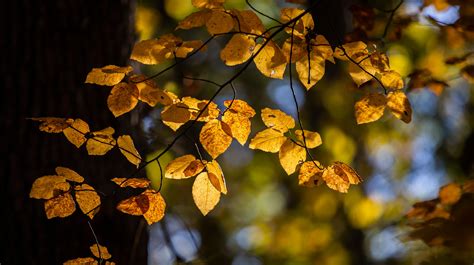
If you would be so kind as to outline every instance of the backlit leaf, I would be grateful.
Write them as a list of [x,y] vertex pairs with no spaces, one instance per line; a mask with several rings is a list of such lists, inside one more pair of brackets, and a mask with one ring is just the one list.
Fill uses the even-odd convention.
[[305,138],[306,142],[306,147],[309,148],[315,148],[321,145],[322,144],[322,140],[320,135],[319,134],[319,133],[306,130],[304,130],[304,138],[303,140],[303,131],[301,130],[295,130],[296,139],[297,139],[300,145],[304,145],[304,140]]
[[206,164],[206,168],[208,175],[210,181],[215,188],[220,192],[224,194],[227,194],[227,189],[225,180],[224,175],[220,166],[215,159],[213,161]]
[[143,215],[148,224],[150,225],[159,221],[164,217],[165,212],[166,204],[163,198],[160,193],[152,190],[145,190],[142,194],[146,195],[148,197],[149,203],[149,207],[148,209]]
[[301,165],[298,177],[298,184],[304,186],[308,187],[312,187],[320,185],[323,182],[322,177],[323,170],[321,169],[322,167],[318,161],[308,161],[306,162],[305,162]]
[[245,101],[239,100],[234,100],[231,106],[230,104],[233,101],[229,100],[224,102],[224,105],[227,107],[232,106],[225,112],[222,117],[222,121],[227,124],[230,128],[232,135],[241,145],[245,144],[251,131],[251,123],[250,118],[254,116],[255,112],[253,108],[248,105]]
[[231,66],[237,65],[245,62],[251,57],[253,52],[255,48],[255,41],[250,37],[243,34],[234,34],[233,36],[226,45],[220,52],[220,58],[226,65]]
[[390,89],[403,89],[404,85],[403,79],[399,73],[393,70],[388,70],[390,71],[383,72],[380,79],[385,88]]
[[231,11],[233,15],[233,18],[237,20],[234,24],[235,24],[235,29],[236,31],[247,32],[260,35],[266,30],[262,22],[258,16],[257,16],[253,10],[237,10],[233,9]]
[[147,212],[150,206],[150,204],[148,196],[142,193],[142,194],[137,195],[121,201],[118,204],[116,208],[120,211],[124,213],[137,216],[142,215],[146,212]]
[[450,205],[454,204],[460,200],[462,193],[461,186],[458,184],[454,183],[450,183],[440,188],[439,193],[439,198],[441,203],[446,205]]
[[[307,13],[301,18],[296,22],[293,33],[295,37],[296,36],[304,39],[309,30],[314,28],[314,22],[312,17],[310,13]],[[289,22],[291,20],[295,18],[304,12],[304,10],[296,8],[283,8],[282,7],[280,16],[283,23]],[[292,27],[288,27],[284,29],[288,34],[292,34]]]
[[345,193],[348,191],[350,184],[359,184],[362,180],[360,176],[353,169],[347,165],[341,162],[335,162],[327,167],[323,172],[322,177],[325,182],[329,188]]
[[285,113],[277,109],[264,108],[263,110],[262,108],[261,116],[262,120],[267,127],[277,130],[283,133],[287,132],[290,128],[291,129],[295,127],[295,122],[293,118]]
[[407,97],[404,92],[399,90],[400,91],[389,92],[388,96],[387,97],[387,106],[390,110],[394,116],[408,124],[411,120],[412,112],[411,105]]
[[34,182],[31,189],[30,194],[29,193],[30,198],[41,199],[50,199],[61,193],[69,190],[70,184],[66,180],[65,176],[42,176],[44,177],[37,178]]
[[178,29],[189,29],[199,27],[206,25],[206,21],[209,20],[210,17],[212,13],[212,11],[206,10],[201,10],[191,14],[179,22],[177,27],[175,28]]
[[233,29],[234,25],[234,21],[231,15],[227,13],[223,10],[213,10],[210,15],[206,22],[206,27],[209,33],[212,35],[230,32]]
[[86,144],[86,148],[89,155],[103,155],[105,154],[113,148],[116,144],[116,142],[112,135],[113,135],[114,131],[113,127],[108,127],[102,130],[93,132],[91,138],[88,139]]
[[84,258],[78,258],[70,260],[67,261],[62,264],[64,265],[98,265],[98,261],[91,257],[86,257]]
[[134,145],[132,138],[128,135],[118,136],[117,143],[119,148],[121,152],[127,159],[127,160],[138,167],[141,161],[141,157]]
[[67,180],[79,183],[82,183],[84,180],[84,178],[76,172],[68,168],[64,167],[56,167],[55,172],[60,176],[62,176]]
[[175,159],[168,164],[165,169],[165,177],[172,179],[183,179],[192,177],[196,175],[202,171],[205,167],[203,163],[192,155],[185,155]]
[[355,113],[357,124],[361,124],[368,123],[375,121],[379,119],[383,116],[385,108],[387,101],[386,97],[382,94],[378,93],[370,93],[365,95],[362,99],[356,102],[354,106],[355,110]]
[[258,70],[264,75],[271,78],[275,78],[282,79],[286,68],[287,61],[284,54],[281,50],[276,44],[271,41],[269,41],[266,46],[262,48],[262,44],[257,44],[254,49],[254,51],[258,51],[258,50],[262,49],[258,55],[254,57],[254,62]]
[[274,153],[278,152],[283,144],[287,139],[282,132],[276,130],[269,128],[257,133],[253,139],[251,139],[249,146],[250,149],[258,149],[266,152],[270,152]]
[[59,133],[63,132],[63,130],[69,127],[69,126],[73,121],[74,120],[70,119],[51,117],[40,117],[38,118],[29,118],[32,120],[41,122],[39,126],[39,130],[42,131],[49,133]]
[[161,116],[163,123],[175,131],[185,123],[190,120],[191,116],[191,111],[190,113],[189,108],[186,104],[179,102],[166,107],[162,110],[161,115]]
[[148,104],[149,106],[154,107],[158,103],[166,106],[172,104],[177,101],[177,97],[174,93],[162,90],[157,86],[153,80],[148,80],[141,82],[147,78],[142,75],[137,75],[130,78],[131,81],[133,81],[139,92],[138,99]]
[[87,215],[91,220],[99,210],[101,203],[100,197],[97,193],[93,187],[87,184],[84,184],[75,186],[75,198],[82,212]]
[[110,180],[115,183],[121,187],[141,188],[148,188],[151,182],[150,181],[150,180],[143,178],[114,178]]
[[66,138],[73,144],[78,148],[88,140],[85,136],[85,135],[90,132],[89,125],[84,121],[80,119],[75,119],[69,126],[69,127],[63,130],[63,132]]
[[121,67],[113,65],[108,65],[101,68],[93,68],[87,75],[85,83],[97,84],[107,86],[113,86],[121,82],[125,75],[132,71],[133,69],[131,66]]
[[45,200],[44,206],[46,215],[48,219],[55,218],[53,217],[58,217],[63,218],[69,216],[74,213],[75,209],[75,203],[70,193],[64,193],[46,201]]
[[211,120],[204,125],[201,130],[200,134],[199,139],[201,143],[204,148],[214,159],[227,150],[230,145],[232,141],[232,133],[230,127],[225,123],[218,120]]
[[106,260],[111,258],[112,256],[108,251],[108,249],[104,246],[96,244],[92,244],[94,245],[90,246],[90,250],[95,257]]
[[207,172],[201,172],[196,178],[194,182],[192,187],[192,191],[193,199],[196,205],[203,215],[206,215],[216,206],[220,199],[220,192],[214,187],[209,178]]
[[280,163],[287,174],[290,175],[295,172],[298,165],[306,160],[306,152],[305,148],[298,145],[293,142],[289,139],[287,139],[280,148],[279,153],[279,157]]
[[137,88],[134,84],[120,83],[113,87],[107,99],[107,104],[109,109],[115,117],[117,117],[130,111],[135,108],[138,102],[139,92]]
[[192,0],[193,7],[194,6],[198,8],[206,8],[211,9],[216,8],[220,8],[222,7],[225,0]]

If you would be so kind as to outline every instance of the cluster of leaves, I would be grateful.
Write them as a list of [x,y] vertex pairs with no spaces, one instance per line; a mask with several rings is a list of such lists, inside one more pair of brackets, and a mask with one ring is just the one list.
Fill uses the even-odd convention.
[[76,265],[81,264],[96,265],[100,264],[111,265],[115,265],[115,262],[109,261],[112,257],[113,256],[109,253],[107,248],[101,245],[97,244],[94,244],[90,246],[90,250],[94,257],[87,257],[72,259],[67,261],[62,264],[67,265]]

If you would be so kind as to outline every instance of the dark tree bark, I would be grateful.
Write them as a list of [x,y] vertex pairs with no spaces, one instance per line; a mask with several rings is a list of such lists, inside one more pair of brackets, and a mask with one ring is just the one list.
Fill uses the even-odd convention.
[[[2,19],[4,31],[1,41],[3,56],[1,69],[2,117],[2,149],[4,153],[2,171],[2,242],[0,264],[59,264],[69,259],[90,256],[89,247],[95,242],[87,223],[87,218],[77,209],[75,214],[67,218],[46,220],[42,201],[29,199],[29,191],[34,180],[40,176],[53,174],[56,166],[70,167],[85,177],[86,181],[109,196],[102,198],[103,207],[91,223],[101,243],[109,248],[115,262],[126,265],[131,254],[139,219],[122,215],[113,208],[118,199],[110,195],[113,187],[109,182],[111,178],[130,173],[134,170],[116,149],[103,157],[91,157],[71,144],[61,135],[51,135],[40,132],[35,122],[25,119],[29,117],[48,116],[80,118],[88,122],[94,131],[112,125],[116,130],[124,132],[124,124],[119,124],[106,107],[106,98],[110,88],[84,85],[85,76],[92,67],[101,67],[108,64],[125,65],[133,42],[133,0],[113,1],[76,1],[72,0],[54,1],[19,1],[4,2]],[[146,246],[143,236],[134,260],[133,265],[146,263]],[[128,120],[126,115],[121,121]]]

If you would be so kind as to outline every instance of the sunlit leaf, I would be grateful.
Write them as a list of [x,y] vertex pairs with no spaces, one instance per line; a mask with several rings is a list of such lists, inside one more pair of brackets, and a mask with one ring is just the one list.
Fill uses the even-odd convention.
[[78,183],[82,183],[84,180],[84,178],[76,172],[68,168],[64,167],[56,167],[55,172],[60,176],[62,176],[67,180]]
[[233,9],[231,11],[234,19],[238,20],[234,23],[236,32],[237,31],[246,32],[261,35],[266,30],[265,27],[260,19],[255,13],[253,10],[237,10]]
[[98,261],[91,257],[86,257],[84,258],[78,258],[70,260],[67,261],[62,264],[64,265],[98,265]]
[[134,84],[120,83],[113,87],[107,99],[107,105],[109,109],[115,117],[122,115],[134,109],[138,102],[139,92],[137,88]]
[[59,133],[63,132],[63,130],[69,127],[69,125],[73,123],[72,119],[59,118],[53,117],[40,117],[38,118],[29,118],[32,120],[41,122],[39,126],[39,130],[42,131],[49,133]]
[[322,177],[323,170],[321,169],[322,167],[318,161],[308,161],[306,162],[305,162],[301,165],[298,177],[298,184],[304,186],[308,187],[312,187],[320,185],[323,182]]
[[205,165],[201,161],[197,159],[192,155],[185,155],[175,159],[168,164],[165,169],[165,177],[172,179],[183,179],[192,177],[198,174],[204,169]]
[[108,249],[104,246],[96,244],[92,244],[94,245],[90,246],[90,250],[95,257],[106,260],[111,258],[112,256],[108,251]]
[[150,180],[143,178],[114,178],[110,180],[115,183],[121,187],[141,188],[148,188],[151,182],[150,181]]
[[84,121],[80,119],[75,119],[69,126],[69,127],[63,130],[63,132],[66,138],[73,144],[78,148],[88,140],[85,136],[85,135],[90,132],[89,125]]
[[127,214],[134,215],[138,216],[143,214],[149,210],[150,204],[148,196],[142,193],[142,194],[137,195],[121,201],[118,204],[116,208],[120,211]]
[[61,194],[57,196],[46,201],[45,200],[44,206],[46,215],[48,219],[55,218],[53,217],[58,217],[63,218],[69,216],[74,213],[75,209],[75,203],[70,193],[69,192],[67,193]]
[[102,130],[98,131],[96,131],[91,133],[91,137],[87,140],[86,147],[87,151],[89,155],[103,155],[107,153],[109,151],[116,145],[116,141],[113,137],[114,130],[112,127],[108,127]]
[[280,148],[279,153],[279,157],[280,163],[287,174],[290,175],[295,172],[298,165],[306,160],[306,152],[305,148],[296,144],[288,138]]
[[212,13],[212,11],[206,10],[201,10],[191,14],[179,22],[177,27],[175,28],[178,29],[189,29],[199,27],[206,25],[206,21],[209,20],[210,17]]
[[220,58],[226,65],[231,66],[237,65],[245,62],[251,57],[256,45],[254,39],[246,35],[242,34],[234,34],[233,36],[226,45],[220,52]]
[[232,101],[228,100],[224,102],[225,106],[229,108],[224,114],[222,118],[222,121],[227,124],[230,128],[232,135],[241,145],[245,144],[247,140],[251,130],[251,123],[250,118],[255,115],[255,110],[243,100],[236,100]]
[[136,149],[133,142],[132,138],[128,135],[118,136],[117,143],[119,148],[121,152],[127,159],[130,162],[138,167],[141,161],[142,160],[140,155]]
[[276,130],[269,128],[257,133],[253,139],[251,139],[249,146],[250,149],[258,149],[266,152],[270,152],[274,153],[278,152],[283,144],[287,139],[282,132]]
[[185,123],[191,119],[191,112],[189,111],[189,107],[185,104],[180,102],[180,103],[173,104],[164,108],[161,113],[161,116],[163,123],[175,131]]
[[207,172],[201,172],[196,178],[194,182],[192,187],[192,191],[193,199],[196,205],[203,215],[207,215],[217,204],[219,202],[221,193],[214,187],[209,178]]
[[108,65],[101,68],[93,68],[87,75],[85,83],[97,84],[107,86],[113,86],[121,82],[125,75],[132,71],[133,69],[131,66],[121,67],[113,65]]
[[404,92],[399,90],[400,91],[389,92],[388,96],[387,97],[387,106],[390,110],[394,116],[408,124],[411,121],[412,113],[411,105],[407,97]]
[[148,197],[149,203],[149,207],[148,209],[143,215],[148,224],[150,225],[159,221],[164,217],[165,212],[166,204],[163,198],[160,193],[152,190],[147,190],[142,193]]
[[201,130],[199,137],[200,142],[204,148],[214,159],[227,150],[230,145],[232,141],[232,133],[230,127],[225,123],[221,121],[217,120],[211,120],[204,125]]
[[284,54],[278,46],[271,41],[269,41],[265,47],[261,44],[257,44],[254,49],[254,51],[258,51],[258,50],[262,49],[258,55],[254,57],[254,62],[258,70],[264,75],[271,78],[275,78],[282,79],[286,68],[287,61]]
[[194,6],[198,8],[206,8],[211,9],[216,8],[220,8],[222,7],[225,0],[192,0],[193,7]]
[[353,169],[347,165],[341,162],[335,162],[329,166],[323,171],[322,178],[326,183],[329,188],[345,193],[348,191],[350,184],[359,184],[362,180],[360,176]]
[[157,86],[153,80],[146,80],[146,77],[142,75],[131,76],[130,80],[133,81],[139,92],[138,99],[148,104],[149,106],[154,107],[158,103],[166,106],[172,104],[177,101],[177,97],[174,93],[162,90]]
[[295,134],[296,138],[297,139],[299,144],[304,146],[305,141],[304,140],[306,140],[306,147],[309,148],[315,148],[321,145],[322,144],[322,140],[320,135],[319,134],[319,133],[306,130],[304,130],[304,139],[303,138],[303,131],[301,130],[295,130]]
[[262,120],[267,127],[277,130],[283,133],[287,132],[290,128],[291,129],[295,127],[295,122],[293,118],[285,113],[277,109],[273,109],[266,108],[262,109],[261,116]]
[[356,102],[354,106],[355,110],[355,113],[357,124],[361,124],[368,123],[375,121],[379,119],[383,116],[387,101],[386,97],[382,94],[378,93],[367,93],[363,98]]
[[82,212],[87,215],[91,220],[99,210],[101,203],[100,197],[97,193],[93,187],[87,184],[84,184],[75,186],[75,198]]
[[227,189],[225,179],[222,170],[216,160],[207,163],[206,166],[207,173],[210,181],[215,188],[220,192],[224,194],[227,194]]
[[69,190],[71,185],[66,181],[66,177],[62,176],[42,176],[44,177],[37,178],[34,182],[31,189],[30,194],[29,193],[30,198],[41,199],[50,199],[60,194]]
[[[297,21],[294,27],[293,34],[298,37],[304,39],[308,32],[308,30],[312,30],[314,27],[314,22],[312,17],[310,13],[307,13]],[[282,22],[284,23],[288,22],[293,19],[300,15],[304,12],[304,10],[296,8],[282,8],[281,11],[280,17]],[[292,27],[288,27],[284,29],[288,34],[292,34]]]
[[404,85],[403,79],[399,73],[393,70],[388,70],[390,71],[383,72],[380,79],[382,83],[386,89],[395,89],[395,90],[399,89],[403,89]]
[[223,10],[213,10],[210,15],[206,22],[206,27],[208,31],[211,35],[220,34],[229,32],[233,29],[234,25],[234,21],[231,15],[226,12]]

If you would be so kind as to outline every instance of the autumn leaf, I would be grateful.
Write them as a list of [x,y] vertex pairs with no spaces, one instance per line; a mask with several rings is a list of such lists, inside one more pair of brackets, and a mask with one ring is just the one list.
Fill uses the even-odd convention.
[[380,79],[385,88],[388,89],[398,90],[404,88],[404,83],[402,78],[400,74],[397,72],[393,70],[387,70],[389,71],[384,71],[381,75]]
[[93,187],[87,184],[84,184],[75,186],[75,198],[82,212],[87,215],[91,220],[100,209],[101,201],[99,196]]
[[253,38],[243,34],[234,34],[233,36],[222,50],[221,49],[220,56],[221,60],[228,66],[234,66],[246,62],[252,55],[252,53],[255,49],[255,42]]
[[148,188],[151,182],[150,181],[150,180],[143,178],[114,178],[110,180],[121,187],[142,188]]
[[262,108],[261,116],[262,120],[267,127],[270,128],[277,130],[283,133],[287,132],[290,128],[291,129],[295,127],[295,122],[293,118],[285,113],[281,111],[276,109],[264,108],[263,110]]
[[233,17],[224,10],[212,10],[212,11],[206,21],[206,27],[208,32],[212,35],[226,33],[231,31],[234,27],[234,21]]
[[305,162],[301,165],[298,177],[298,184],[302,186],[311,187],[317,186],[323,183],[322,176],[323,170],[321,169],[322,167],[318,161],[308,161],[306,162]]
[[303,136],[303,131],[301,130],[295,130],[295,135],[300,145],[305,145],[305,141],[303,140],[306,140],[306,147],[312,149],[310,148],[315,148],[321,145],[322,144],[322,140],[320,135],[319,134],[319,133],[306,130],[304,130],[304,139]]
[[88,140],[85,136],[85,135],[90,132],[89,125],[84,121],[80,119],[75,119],[69,126],[69,127],[63,130],[63,133],[68,140],[78,148]]
[[287,61],[285,56],[281,49],[273,42],[269,41],[264,47],[262,44],[256,44],[254,50],[258,51],[261,49],[260,53],[255,56],[254,62],[258,70],[264,75],[271,78],[283,79],[284,74],[286,67]]
[[232,133],[230,127],[225,123],[221,121],[217,120],[211,120],[204,125],[201,130],[200,134],[199,139],[201,143],[204,148],[214,159],[227,150],[230,145],[232,141]]
[[108,249],[102,245],[94,244],[90,246],[90,250],[93,255],[97,258],[106,260],[111,258],[112,256],[108,251]]
[[255,110],[249,105],[245,101],[236,99],[238,100],[228,100],[223,103],[228,109],[222,117],[222,121],[229,126],[231,131],[232,137],[234,137],[241,145],[245,144],[251,131],[251,123],[250,119],[255,115]]
[[98,261],[91,257],[86,257],[84,258],[78,258],[70,260],[67,261],[62,264],[64,265],[98,265]]
[[441,203],[447,205],[452,205],[459,201],[459,198],[460,200],[462,194],[462,190],[460,185],[455,183],[450,183],[440,188],[439,193],[439,198]]
[[175,131],[184,124],[191,119],[192,116],[188,106],[183,103],[180,102],[173,104],[164,108],[161,113],[161,116],[163,123]]
[[120,116],[134,109],[138,102],[139,92],[137,87],[133,84],[123,83],[119,83],[113,87],[107,99],[107,105],[109,109],[113,114],[116,117]]
[[356,171],[347,165],[341,162],[335,162],[329,166],[323,171],[322,178],[326,183],[329,188],[345,193],[348,191],[350,184],[359,184],[362,180],[360,176],[356,172]]
[[[189,97],[182,97],[181,102],[187,106],[190,113],[191,113],[191,118],[189,119],[195,119],[197,118],[197,121],[203,122],[207,122],[211,120],[215,119],[219,116],[220,112],[217,105],[213,101],[209,102],[208,100],[200,100],[195,98]],[[197,116],[201,113],[199,117],[199,119]]]
[[69,190],[71,185],[65,180],[67,179],[63,176],[56,176],[44,176],[36,179],[33,184],[29,195],[30,198],[41,199],[50,199],[60,194]]
[[185,155],[175,159],[168,164],[165,169],[165,177],[171,179],[183,179],[192,177],[198,174],[204,169],[205,165],[201,161],[197,159],[192,155]]
[[76,172],[75,171],[65,167],[56,167],[56,169],[55,170],[58,175],[63,177],[67,180],[78,183],[82,183],[84,180],[84,178]]
[[209,178],[207,172],[201,172],[196,178],[193,184],[192,189],[192,193],[193,199],[196,205],[201,212],[205,216],[216,206],[220,199],[220,192],[214,187]]
[[121,67],[113,65],[108,65],[101,68],[93,68],[87,75],[85,83],[87,83],[108,86],[113,86],[121,82],[125,75],[134,70],[131,66]]
[[192,5],[198,8],[206,8],[211,9],[218,8],[222,8],[225,1],[226,0],[192,0]]
[[379,119],[383,116],[387,101],[386,97],[382,94],[378,93],[368,93],[360,100],[355,103],[354,107],[355,109],[355,113],[357,124],[361,124],[368,123],[375,121]]
[[117,143],[119,148],[121,152],[127,159],[127,160],[138,167],[141,161],[141,157],[134,145],[132,138],[128,135],[118,136]]
[[199,27],[205,26],[207,21],[208,21],[212,13],[212,11],[208,10],[199,10],[199,11],[192,13],[182,20],[178,22],[178,27],[177,25],[176,29],[185,29],[185,30],[194,28]]
[[149,209],[150,205],[149,199],[147,195],[144,195],[143,193],[136,196],[131,197],[127,199],[120,201],[116,208],[120,211],[127,214],[139,216],[139,215],[143,215]]
[[306,152],[305,148],[294,143],[291,139],[287,139],[280,148],[279,153],[279,157],[280,163],[287,174],[290,175],[295,172],[298,165],[306,160]]
[[388,96],[387,97],[387,106],[390,110],[394,116],[406,123],[409,123],[411,120],[412,112],[411,105],[407,97],[403,91],[397,90],[398,91],[389,92]]
[[140,75],[136,75],[129,78],[137,88],[139,93],[138,96],[138,100],[142,101],[146,103],[150,106],[153,107],[159,103],[165,106],[171,105],[176,102],[178,98],[174,93],[167,91],[162,90],[157,86],[153,80],[147,80],[146,81],[147,77]]
[[414,71],[408,76],[410,80],[407,87],[408,91],[415,90],[413,89],[427,88],[431,91],[438,96],[443,92],[445,88],[450,86],[445,81],[436,79],[433,77],[431,71],[427,69],[418,69]]
[[216,160],[207,163],[206,166],[206,170],[208,174],[209,179],[211,183],[215,188],[215,189],[224,194],[227,194],[227,189],[225,180],[224,175],[220,166]]
[[265,27],[260,19],[255,13],[253,10],[237,10],[233,9],[232,8],[231,13],[234,19],[236,20],[234,24],[234,29],[237,31],[246,32],[254,34],[261,35],[266,31]]
[[53,117],[40,117],[38,118],[29,118],[32,120],[41,122],[39,128],[40,131],[43,131],[49,133],[59,133],[63,132],[63,130],[69,127],[69,125],[73,123],[72,119],[59,118]]
[[[292,30],[295,37],[304,39],[308,32],[314,28],[314,22],[312,17],[310,13],[308,13],[299,18],[294,27],[293,31],[291,27],[286,27],[285,30],[288,34],[292,34]],[[282,8],[280,14],[281,22],[286,23],[290,21],[300,15],[305,11],[297,8]]]
[[143,215],[148,224],[150,225],[161,220],[164,215],[166,205],[164,200],[159,193],[148,189],[139,195],[131,197],[120,202],[117,206],[118,210],[127,214],[134,215]]
[[67,193],[61,194],[57,196],[46,201],[45,200],[44,206],[46,215],[48,219],[53,219],[51,218],[58,217],[63,218],[69,216],[74,213],[75,209],[75,203],[70,193],[69,192]]
[[91,133],[91,137],[87,140],[86,147],[87,151],[89,155],[104,155],[114,147],[116,143],[115,139],[113,137],[114,130],[112,127],[108,127],[102,130],[98,131],[96,131]]
[[267,152],[275,153],[279,151],[281,147],[286,140],[287,139],[282,132],[276,130],[269,128],[257,133],[253,139],[251,139],[249,146],[250,149],[258,149]]

